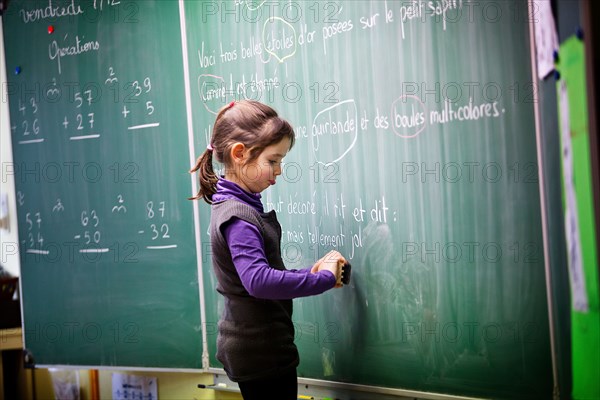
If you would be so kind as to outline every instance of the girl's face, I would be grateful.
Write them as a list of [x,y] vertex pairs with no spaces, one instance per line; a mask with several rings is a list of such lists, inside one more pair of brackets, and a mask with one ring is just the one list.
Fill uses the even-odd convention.
[[[282,159],[285,157],[290,148],[290,138],[284,138],[279,142],[265,148],[257,158],[251,162],[242,164],[236,174],[238,179],[236,181],[242,188],[251,193],[259,193],[276,183],[276,177],[280,175],[282,171],[281,166]],[[249,157],[249,150],[244,150],[244,158]]]

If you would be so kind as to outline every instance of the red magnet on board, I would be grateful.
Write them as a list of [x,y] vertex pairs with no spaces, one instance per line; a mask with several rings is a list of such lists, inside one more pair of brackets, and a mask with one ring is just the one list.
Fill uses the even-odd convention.
[[48,32],[48,34],[52,34],[54,31],[54,27],[53,25],[49,25],[47,30]]

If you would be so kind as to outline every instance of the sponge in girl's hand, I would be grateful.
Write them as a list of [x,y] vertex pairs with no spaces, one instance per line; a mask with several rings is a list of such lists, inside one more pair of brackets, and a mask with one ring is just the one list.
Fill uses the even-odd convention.
[[351,264],[348,262],[346,262],[342,268],[342,275],[341,280],[344,285],[345,285],[349,284],[351,275]]

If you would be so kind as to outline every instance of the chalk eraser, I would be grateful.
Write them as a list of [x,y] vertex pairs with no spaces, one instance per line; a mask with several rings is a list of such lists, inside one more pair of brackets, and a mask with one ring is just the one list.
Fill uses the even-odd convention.
[[344,285],[345,285],[349,284],[350,280],[351,272],[351,264],[348,262],[346,262],[342,268],[342,275],[341,280]]

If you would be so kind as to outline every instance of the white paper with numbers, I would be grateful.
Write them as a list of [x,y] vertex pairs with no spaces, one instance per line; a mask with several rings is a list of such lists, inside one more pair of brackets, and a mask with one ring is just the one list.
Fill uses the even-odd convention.
[[550,0],[535,0],[533,4],[533,8],[531,17],[534,21],[536,45],[536,54],[538,66],[538,75],[539,79],[544,79],[548,74],[554,70],[554,59],[553,52],[559,48],[558,37],[552,12]]
[[152,377],[138,376],[126,374],[114,373],[112,376],[112,400],[157,400],[157,377]]

